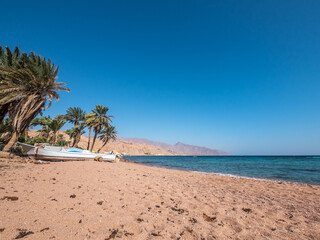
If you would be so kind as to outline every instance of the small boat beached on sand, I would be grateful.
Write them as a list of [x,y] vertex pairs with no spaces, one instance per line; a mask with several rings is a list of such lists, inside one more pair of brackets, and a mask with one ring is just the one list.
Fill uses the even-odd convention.
[[83,150],[78,148],[67,148],[51,146],[34,146],[22,143],[18,143],[28,155],[32,159],[36,160],[59,161],[76,161],[95,160],[93,159],[104,161],[108,161],[112,162],[116,159],[116,155],[112,153],[105,154],[93,153],[87,150]]

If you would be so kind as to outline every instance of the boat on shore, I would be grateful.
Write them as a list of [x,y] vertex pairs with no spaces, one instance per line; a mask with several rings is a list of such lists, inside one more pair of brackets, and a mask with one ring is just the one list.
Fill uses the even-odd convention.
[[42,145],[36,146],[31,145],[22,143],[18,143],[23,149],[31,159],[35,160],[54,161],[78,161],[95,160],[112,162],[116,159],[116,155],[112,153],[107,153],[103,154],[97,153],[93,153],[87,150],[83,150],[78,148],[68,148]]

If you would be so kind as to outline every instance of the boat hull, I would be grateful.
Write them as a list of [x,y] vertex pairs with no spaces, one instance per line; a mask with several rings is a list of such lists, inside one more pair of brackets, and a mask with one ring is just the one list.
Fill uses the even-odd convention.
[[108,161],[112,162],[116,159],[116,155],[112,154],[98,154],[89,152],[89,153],[68,152],[66,151],[56,151],[44,148],[19,143],[22,147],[27,153],[30,158],[35,160],[56,161],[84,161],[93,160],[99,157],[100,159],[101,157],[103,161]]

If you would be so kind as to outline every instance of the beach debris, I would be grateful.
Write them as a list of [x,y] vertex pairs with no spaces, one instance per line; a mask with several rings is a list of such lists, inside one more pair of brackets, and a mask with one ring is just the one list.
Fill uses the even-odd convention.
[[45,227],[47,228],[42,228],[44,229],[40,230],[40,232],[45,232],[43,231],[49,230],[49,227]]
[[167,221],[170,222],[174,223],[174,220],[172,220],[168,218],[167,217]]
[[97,202],[98,205],[102,205],[103,203],[103,201],[101,201]]
[[217,238],[213,235],[211,234],[208,234],[207,239],[208,240],[212,240]]
[[80,218],[79,223],[82,223],[82,220]]
[[3,232],[5,229],[6,228],[0,228],[0,232]]
[[24,237],[35,233],[31,231],[20,231],[19,234],[13,239],[20,239]]
[[108,238],[104,239],[107,240],[115,239],[115,237],[116,237],[119,230],[117,229],[112,230],[108,229],[111,231],[112,231]]
[[70,195],[70,198],[75,198],[76,196],[77,195],[74,194]]
[[4,197],[0,199],[1,200],[7,200],[10,201],[8,200],[13,201],[17,201],[19,198],[15,196],[4,196]]
[[185,227],[185,230],[190,233],[193,233],[193,229],[189,228],[190,227]]
[[137,222],[140,222],[138,223],[145,221],[143,219],[139,218],[137,218]]
[[286,230],[290,232],[292,232],[294,231],[290,228],[294,227],[291,225],[289,225],[285,227]]
[[293,218],[293,215],[290,213],[289,213],[287,214],[286,214],[290,220],[291,219]]
[[248,208],[242,208],[243,211],[247,213],[252,213],[252,209]]
[[209,222],[213,222],[215,219],[216,221],[216,217],[211,217],[209,216],[205,213],[203,213],[203,217],[205,221]]
[[198,222],[197,219],[193,218],[191,218],[188,220],[192,223],[197,223]]
[[124,235],[127,236],[133,236],[134,234],[135,233],[126,232],[128,231],[124,230]]
[[178,208],[174,207],[171,207],[171,210],[176,211],[179,213],[177,214],[181,214],[185,212],[185,210],[183,209]]
[[161,236],[160,231],[157,231],[157,232],[154,230],[152,230],[151,235],[154,236]]

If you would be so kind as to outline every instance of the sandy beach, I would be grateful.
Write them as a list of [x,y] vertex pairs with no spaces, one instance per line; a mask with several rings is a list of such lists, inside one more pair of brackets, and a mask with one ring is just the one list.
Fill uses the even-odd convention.
[[130,162],[112,163],[93,162],[61,162],[45,164],[22,163],[22,162],[0,163],[0,239],[140,239],[277,239],[320,239],[320,186],[254,180],[144,166]]

